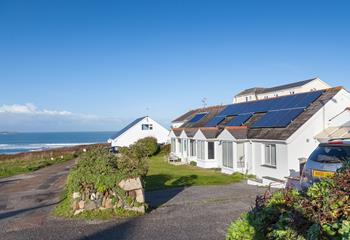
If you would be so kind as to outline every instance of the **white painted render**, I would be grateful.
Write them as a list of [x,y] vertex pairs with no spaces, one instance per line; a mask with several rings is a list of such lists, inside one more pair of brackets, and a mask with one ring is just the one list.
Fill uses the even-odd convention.
[[[152,119],[153,118],[148,117],[144,117],[144,118],[118,137],[114,139],[112,139],[111,144],[112,147],[125,147],[129,146],[134,143],[140,139],[147,137],[152,137],[156,138],[158,143],[163,144],[163,143],[167,143],[169,138],[169,131],[157,122]],[[152,124],[152,130],[142,130],[142,125],[145,124]]]
[[260,100],[268,98],[274,98],[280,96],[284,96],[294,94],[307,92],[321,90],[326,89],[332,87],[320,79],[316,77],[316,79],[302,86],[291,88],[287,88],[276,91],[273,91],[260,94],[256,94],[236,95],[233,99],[233,103],[238,103],[242,102]]

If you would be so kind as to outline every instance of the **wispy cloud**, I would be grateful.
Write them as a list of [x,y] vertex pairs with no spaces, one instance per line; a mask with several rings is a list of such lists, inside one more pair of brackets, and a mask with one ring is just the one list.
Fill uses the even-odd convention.
[[31,103],[27,103],[22,105],[20,104],[15,104],[9,105],[3,104],[5,105],[0,106],[0,113],[5,113],[24,114],[29,114],[48,115],[72,115],[72,113],[68,111],[60,111],[54,110],[40,109],[33,104]]
[[64,110],[56,110],[40,108],[30,102],[25,104],[13,104],[5,105],[7,104],[0,105],[0,131],[89,131],[110,130],[115,131],[119,129],[124,125],[128,123],[131,119],[115,117],[98,116],[90,114],[75,113]]

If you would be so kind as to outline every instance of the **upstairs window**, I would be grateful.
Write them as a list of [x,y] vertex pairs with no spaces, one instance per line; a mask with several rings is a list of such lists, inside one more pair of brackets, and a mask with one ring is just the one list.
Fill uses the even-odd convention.
[[153,130],[153,125],[151,124],[142,124],[142,130],[145,131],[149,130]]

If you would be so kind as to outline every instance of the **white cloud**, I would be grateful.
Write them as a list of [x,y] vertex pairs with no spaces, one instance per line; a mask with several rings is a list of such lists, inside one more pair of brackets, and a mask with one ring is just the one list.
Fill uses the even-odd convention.
[[72,113],[68,111],[60,111],[43,109],[43,110],[38,109],[35,105],[30,103],[27,103],[23,105],[18,104],[8,105],[3,104],[5,105],[0,106],[0,113],[5,113],[24,114],[28,114],[47,115],[72,115]]
[[126,124],[132,120],[127,118],[111,117],[99,116],[86,114],[74,113],[68,111],[41,109],[30,103],[24,104],[0,105],[0,131],[74,131],[110,131],[108,130],[116,131]]

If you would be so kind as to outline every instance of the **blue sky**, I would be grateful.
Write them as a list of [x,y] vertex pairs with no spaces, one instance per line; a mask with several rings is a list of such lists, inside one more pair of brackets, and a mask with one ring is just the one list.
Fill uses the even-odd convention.
[[342,85],[350,90],[350,14],[350,4],[345,1],[192,1],[151,1],[34,1],[1,0],[0,5],[0,131],[69,131],[92,130],[117,130],[129,121],[142,115],[148,114],[166,125],[175,117],[190,109],[201,106],[201,98],[206,97],[209,104],[230,103],[233,95],[243,89],[255,86],[271,86],[310,78],[316,76],[333,85]]

